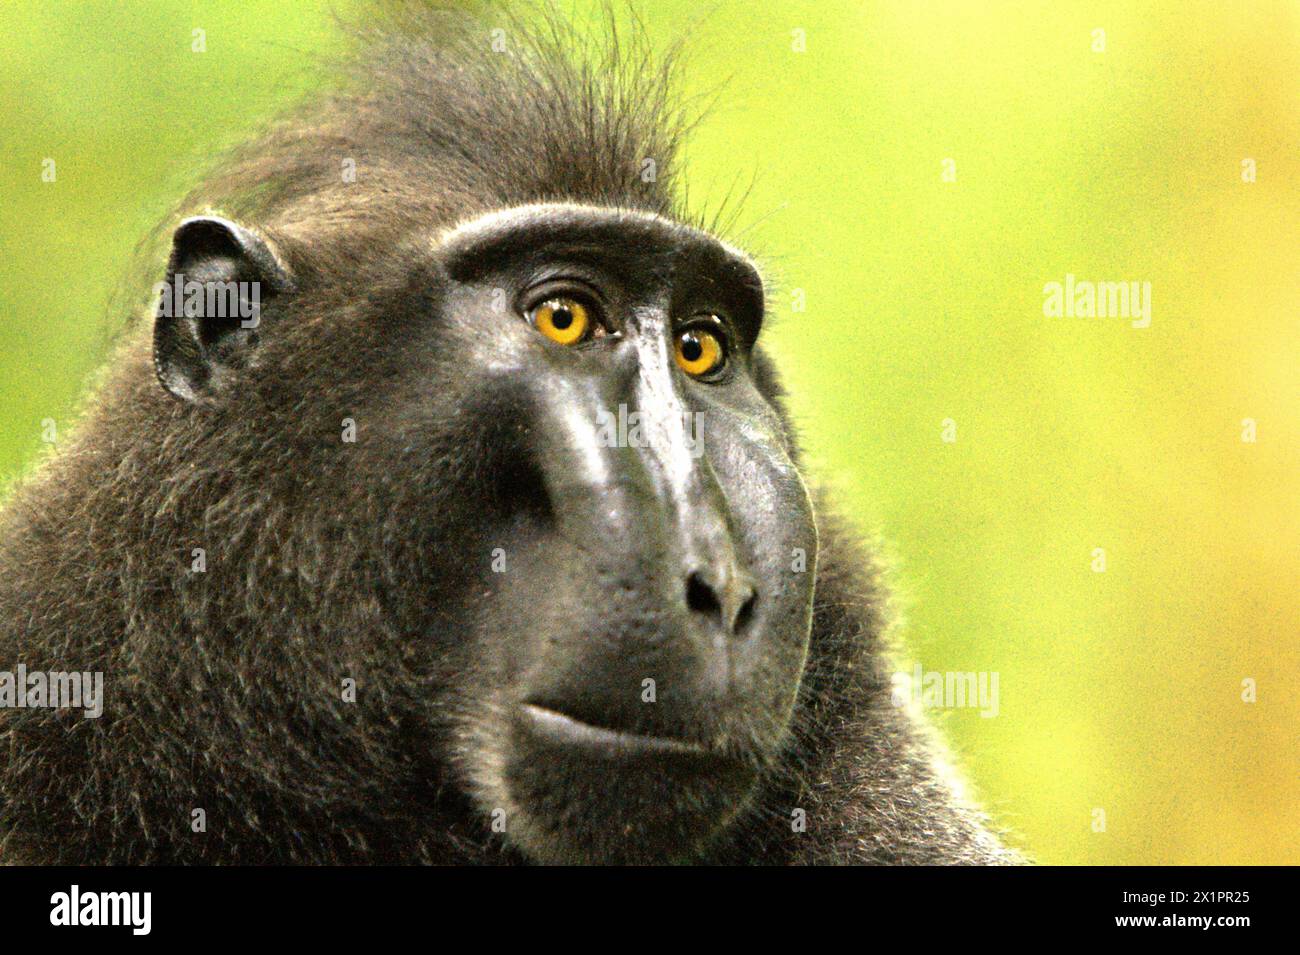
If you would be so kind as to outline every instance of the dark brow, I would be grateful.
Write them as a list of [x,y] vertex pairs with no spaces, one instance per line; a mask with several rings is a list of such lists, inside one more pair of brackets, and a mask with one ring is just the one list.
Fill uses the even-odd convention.
[[686,246],[706,248],[725,265],[725,272],[746,287],[762,292],[762,280],[750,262],[711,236],[690,227],[645,213],[595,207],[557,205],[526,207],[494,214],[448,232],[440,243],[446,269],[456,279],[470,280],[510,259],[533,255],[539,250],[594,261],[633,255],[641,259],[642,268],[661,258],[665,263]]

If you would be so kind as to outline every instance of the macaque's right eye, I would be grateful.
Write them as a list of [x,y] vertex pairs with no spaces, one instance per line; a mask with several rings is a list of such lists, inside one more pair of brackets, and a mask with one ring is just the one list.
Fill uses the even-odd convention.
[[574,345],[596,336],[602,331],[593,307],[569,295],[553,295],[527,310],[527,317],[537,330],[550,340],[562,345]]

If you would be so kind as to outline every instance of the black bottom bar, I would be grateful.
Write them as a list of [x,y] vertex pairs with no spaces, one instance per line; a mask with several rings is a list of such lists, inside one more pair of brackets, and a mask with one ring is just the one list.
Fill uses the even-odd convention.
[[92,937],[214,942],[318,939],[336,945],[350,938],[374,941],[376,933],[411,932],[435,945],[451,944],[462,932],[491,930],[494,938],[522,931],[536,941],[580,937],[583,930],[616,918],[632,936],[677,945],[662,930],[682,921],[728,933],[778,930],[849,931],[865,945],[885,937],[907,940],[1041,938],[1045,927],[1066,936],[1185,940],[1195,935],[1230,944],[1264,930],[1271,935],[1296,924],[1294,904],[1283,911],[1292,872],[1259,868],[1001,869],[661,869],[621,870],[534,869],[187,869],[19,868],[0,868],[0,920],[9,941],[33,933],[83,942]]

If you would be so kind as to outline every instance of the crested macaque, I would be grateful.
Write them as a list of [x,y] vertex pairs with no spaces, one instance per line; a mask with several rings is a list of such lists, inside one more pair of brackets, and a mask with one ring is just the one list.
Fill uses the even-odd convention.
[[152,258],[157,305],[132,318],[74,433],[7,497],[0,526],[0,668],[103,676],[97,717],[61,705],[9,705],[0,710],[0,860],[11,863],[999,863],[1020,861],[978,810],[959,799],[927,728],[891,698],[886,601],[875,563],[806,478],[776,372],[761,343],[766,287],[758,265],[681,209],[674,156],[685,126],[671,69],[626,35],[598,50],[555,21],[532,32],[515,23],[504,53],[475,19],[399,2],[369,16],[330,91],[283,117],[226,159],[165,225],[169,250]]

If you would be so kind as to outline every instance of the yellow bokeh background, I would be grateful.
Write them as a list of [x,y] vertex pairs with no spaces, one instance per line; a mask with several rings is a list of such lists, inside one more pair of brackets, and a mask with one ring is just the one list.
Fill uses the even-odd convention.
[[[725,89],[685,153],[690,203],[704,212],[749,189],[728,237],[754,252],[772,280],[770,347],[783,364],[814,471],[836,489],[844,511],[883,539],[904,614],[900,667],[999,673],[999,716],[958,709],[938,717],[977,793],[1033,856],[1048,863],[1300,863],[1300,4],[1192,2],[1053,3],[785,0],[757,3],[650,0],[640,16],[658,43],[687,34],[686,92]],[[136,244],[217,151],[312,84],[314,56],[338,46],[327,2],[140,0],[85,3],[6,0],[0,15],[0,476],[12,477],[39,457],[43,419],[66,424],[122,317],[107,310]],[[1044,284],[1079,280],[1151,282],[1152,323],[1044,316]],[[44,159],[56,159],[57,181],[42,182]],[[193,29],[205,30],[206,52],[192,53]],[[1256,702],[1242,701],[1244,680],[1255,681]]]

